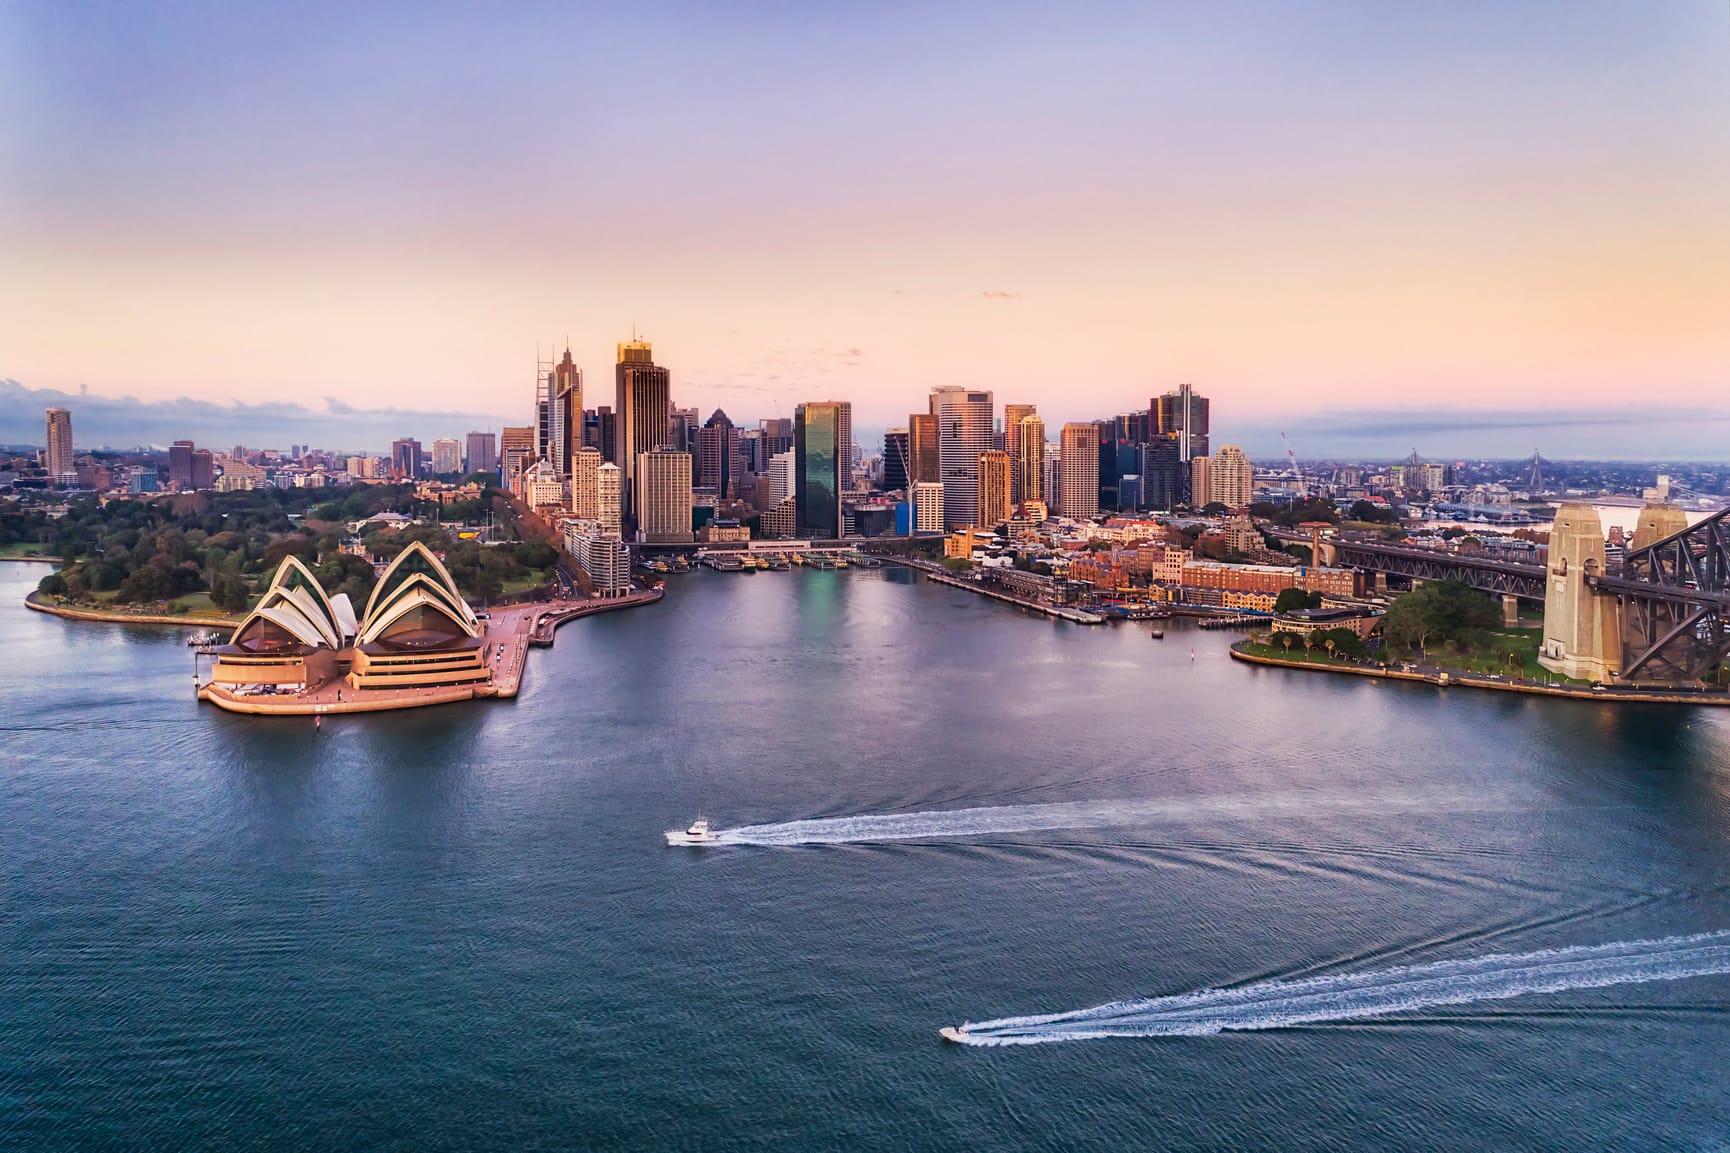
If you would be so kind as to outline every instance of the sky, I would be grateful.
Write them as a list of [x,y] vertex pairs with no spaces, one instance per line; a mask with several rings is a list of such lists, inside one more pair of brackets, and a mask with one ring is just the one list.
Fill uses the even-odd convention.
[[[569,345],[586,372],[590,405],[610,402],[614,343],[641,332],[672,372],[675,402],[749,421],[816,399],[851,399],[857,428],[903,424],[934,384],[992,388],[998,402],[1037,402],[1049,426],[1126,411],[1185,380],[1213,399],[1214,438],[1272,456],[1289,430],[1301,456],[1340,453],[1730,458],[1730,5],[1721,0],[1389,4],[1382,2],[725,4],[97,4],[0,0],[0,440],[41,440],[40,407],[59,396],[222,442],[268,443],[303,425],[333,438],[449,434],[528,419],[536,355]],[[72,404],[79,443],[164,440],[102,431]]]

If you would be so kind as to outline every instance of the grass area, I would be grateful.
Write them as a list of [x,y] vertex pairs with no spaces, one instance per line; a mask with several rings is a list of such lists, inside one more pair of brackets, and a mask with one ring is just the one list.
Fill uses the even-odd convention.
[[1241,646],[1244,651],[1254,656],[1274,658],[1299,663],[1341,666],[1355,666],[1357,661],[1349,658],[1330,656],[1325,649],[1308,650],[1296,642],[1288,652],[1281,644],[1267,644],[1245,640]]
[[40,557],[46,559],[58,559],[57,555],[53,550],[52,546],[38,542],[18,542],[0,545],[0,557]]
[[508,596],[523,592],[536,587],[553,583],[555,579],[553,570],[536,570],[524,577],[511,580],[504,583],[501,595]]
[[205,592],[192,593],[169,602],[166,608],[156,603],[141,605],[119,603],[117,590],[87,593],[82,601],[67,606],[140,615],[184,615],[200,617],[218,617],[238,622],[246,613],[229,613],[218,608]]

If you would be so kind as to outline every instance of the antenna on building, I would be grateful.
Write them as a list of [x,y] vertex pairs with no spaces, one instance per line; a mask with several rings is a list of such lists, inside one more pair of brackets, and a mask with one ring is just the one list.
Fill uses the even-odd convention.
[[1535,449],[1532,460],[1528,481],[1528,492],[1534,494],[1542,491],[1543,479],[1540,451]]

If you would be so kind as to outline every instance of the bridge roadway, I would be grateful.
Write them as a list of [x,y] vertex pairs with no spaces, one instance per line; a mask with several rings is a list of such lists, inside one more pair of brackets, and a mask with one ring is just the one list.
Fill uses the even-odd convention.
[[1541,566],[1418,547],[1383,543],[1333,540],[1332,544],[1336,565],[1380,572],[1428,581],[1458,580],[1480,590],[1542,603],[1545,595],[1546,569]]

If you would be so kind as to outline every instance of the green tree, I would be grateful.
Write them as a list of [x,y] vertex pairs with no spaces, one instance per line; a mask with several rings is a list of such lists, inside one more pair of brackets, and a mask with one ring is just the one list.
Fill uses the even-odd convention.
[[1318,608],[1321,603],[1321,595],[1318,591],[1313,593],[1297,588],[1290,588],[1281,591],[1276,599],[1274,610],[1281,613]]
[[1425,584],[1395,600],[1384,617],[1383,632],[1390,645],[1414,651],[1428,651],[1431,646],[1452,644],[1465,651],[1479,645],[1484,630],[1497,626],[1500,618],[1498,608],[1488,596],[1457,581],[1441,581]]

